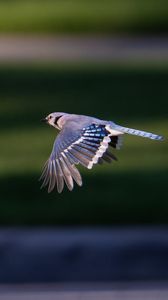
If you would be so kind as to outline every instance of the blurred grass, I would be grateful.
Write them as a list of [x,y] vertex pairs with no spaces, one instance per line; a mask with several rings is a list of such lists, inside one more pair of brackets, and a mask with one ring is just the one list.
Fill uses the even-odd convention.
[[167,171],[158,170],[150,171],[145,170],[141,172],[137,171],[133,172],[100,174],[95,174],[95,172],[88,173],[88,175],[83,176],[84,184],[82,188],[76,186],[72,193],[66,190],[60,195],[55,192],[48,194],[43,190],[39,190],[39,184],[37,180],[38,174],[27,175],[26,173],[19,176],[12,176],[1,178],[0,225],[81,225],[108,225],[115,224],[119,225],[128,224],[167,224],[168,207],[167,200]]
[[[167,117],[167,110],[166,112],[168,93],[167,87],[168,73],[168,66],[163,69],[156,68],[148,69],[134,68],[126,67],[118,69],[112,65],[106,68],[101,65],[96,67],[92,66],[71,67],[65,68],[56,65],[50,68],[46,66],[42,67],[9,67],[1,66],[0,71],[0,78],[1,86],[0,93],[1,97],[0,120],[0,124],[1,128],[11,128],[22,127],[38,126],[41,128],[40,120],[45,114],[55,110],[87,114],[93,115],[98,114],[100,118],[112,119],[117,122],[121,122],[126,124],[128,118],[143,121],[147,119],[152,122],[154,118],[165,120]],[[6,113],[11,116],[6,123]]]
[[158,1],[154,0],[106,0],[102,1],[98,0],[87,0],[83,1],[79,0],[50,0],[46,1],[42,0],[8,0],[0,2],[0,32],[5,33],[9,32],[24,33],[77,33],[118,33],[120,32],[125,33],[129,32],[134,33],[141,32],[145,33],[168,32],[168,17],[167,0],[162,0]]
[[167,117],[168,97],[167,83],[168,79],[168,69],[153,69],[129,68],[119,69],[111,67],[105,68],[101,66],[94,68],[87,67],[62,69],[57,65],[50,67],[7,67],[1,67],[0,72],[1,89],[0,94],[0,138],[1,142],[0,153],[0,182],[1,186],[0,219],[0,224],[84,224],[167,223],[168,204],[167,199],[168,159],[167,155],[168,149],[167,141],[160,143],[127,135],[124,140],[124,145],[121,151],[114,151],[120,160],[112,165],[96,166],[91,172],[81,167],[84,183],[82,189],[76,186],[72,194],[66,190],[59,196],[56,191],[49,195],[39,189],[40,185],[38,181],[43,164],[50,154],[56,134],[54,129],[41,124],[40,120],[51,111],[64,111],[97,116],[106,119],[113,120],[124,125],[155,132],[167,136],[168,121]]

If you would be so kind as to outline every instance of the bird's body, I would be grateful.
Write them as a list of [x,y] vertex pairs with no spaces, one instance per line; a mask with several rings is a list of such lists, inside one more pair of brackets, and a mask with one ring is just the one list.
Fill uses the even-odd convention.
[[54,143],[52,152],[44,167],[42,175],[40,179],[44,179],[42,187],[48,185],[48,192],[51,192],[56,185],[59,193],[62,192],[65,182],[69,190],[73,190],[73,179],[80,187],[82,184],[82,179],[80,174],[75,165],[80,164],[89,169],[91,169],[96,162],[100,164],[105,161],[110,162],[117,158],[107,149],[111,147],[120,149],[122,136],[125,133],[149,138],[155,140],[163,140],[162,136],[139,130],[123,127],[114,123],[114,122],[102,120],[92,117],[81,115],[69,114],[60,112],[56,112],[49,115],[43,120],[60,131]]

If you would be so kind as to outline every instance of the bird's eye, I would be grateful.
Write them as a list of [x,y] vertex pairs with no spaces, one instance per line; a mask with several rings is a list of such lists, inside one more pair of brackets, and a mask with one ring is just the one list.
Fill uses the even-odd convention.
[[53,116],[49,116],[49,119],[53,118],[51,117]]

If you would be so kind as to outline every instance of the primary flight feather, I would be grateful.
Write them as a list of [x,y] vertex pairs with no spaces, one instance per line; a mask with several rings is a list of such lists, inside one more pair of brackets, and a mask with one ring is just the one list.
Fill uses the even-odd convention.
[[135,129],[128,128],[115,124],[114,122],[102,120],[92,117],[81,115],[71,114],[60,112],[55,112],[48,115],[43,121],[61,131],[60,132],[55,140],[51,154],[44,167],[40,180],[43,179],[42,187],[49,185],[48,186],[48,192],[52,191],[56,185],[59,193],[61,193],[64,187],[64,181],[70,191],[73,189],[74,181],[80,186],[82,185],[82,179],[80,174],[75,165],[80,164],[89,169],[93,168],[93,165],[98,163],[101,164],[105,161],[110,163],[117,158],[111,153],[110,149],[111,147],[119,149],[122,143],[122,136],[124,133],[144,137],[155,140],[162,141],[163,137],[155,134]]

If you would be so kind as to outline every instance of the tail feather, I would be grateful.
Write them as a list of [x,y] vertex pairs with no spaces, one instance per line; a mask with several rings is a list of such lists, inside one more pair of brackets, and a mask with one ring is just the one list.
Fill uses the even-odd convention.
[[157,140],[160,141],[164,140],[164,137],[160,135],[158,135],[148,132],[135,129],[129,128],[124,127],[119,125],[115,125],[115,129],[122,132],[122,133],[126,133],[129,134],[143,137],[148,138],[153,140]]

